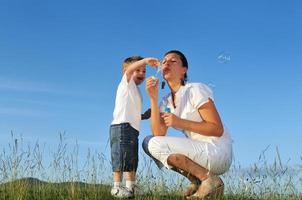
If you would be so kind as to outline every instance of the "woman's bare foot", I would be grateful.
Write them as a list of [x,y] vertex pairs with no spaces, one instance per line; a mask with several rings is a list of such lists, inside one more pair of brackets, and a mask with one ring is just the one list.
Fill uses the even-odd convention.
[[186,191],[184,193],[184,197],[188,197],[192,195],[198,190],[199,186],[198,184],[191,183],[188,187]]
[[202,198],[200,199],[209,198],[216,198],[222,195],[223,195],[224,188],[224,184],[223,181],[217,176],[213,175],[211,176],[202,182],[197,191],[192,195],[188,198]]

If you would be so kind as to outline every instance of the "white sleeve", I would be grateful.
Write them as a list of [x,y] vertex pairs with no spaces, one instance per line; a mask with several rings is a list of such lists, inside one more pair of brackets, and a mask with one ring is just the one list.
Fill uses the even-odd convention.
[[130,78],[129,82],[128,82],[126,73],[125,72],[120,83],[122,85],[125,87],[136,87],[136,85],[133,79],[133,77]]
[[198,84],[194,84],[190,89],[190,101],[194,108],[198,109],[204,104],[208,102],[209,98],[214,101],[213,94],[212,90],[206,85],[204,84],[200,84],[200,83]]

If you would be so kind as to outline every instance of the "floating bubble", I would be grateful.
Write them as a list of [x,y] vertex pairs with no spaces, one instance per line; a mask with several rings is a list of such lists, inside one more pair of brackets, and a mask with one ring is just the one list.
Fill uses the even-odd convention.
[[231,56],[228,52],[222,51],[224,52],[219,53],[217,57],[218,62],[224,64],[230,62],[231,58]]
[[214,90],[216,87],[216,85],[210,82],[210,83],[207,84],[208,87],[210,87],[210,89]]

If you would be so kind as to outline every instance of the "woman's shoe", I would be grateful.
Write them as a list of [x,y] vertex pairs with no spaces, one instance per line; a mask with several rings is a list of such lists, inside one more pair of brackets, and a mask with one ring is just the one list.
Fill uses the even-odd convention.
[[188,186],[188,187],[186,191],[184,192],[184,196],[185,198],[191,196],[192,195],[198,190],[199,186],[199,185],[192,183]]
[[190,199],[207,199],[209,198],[214,199],[219,197],[223,195],[224,189],[224,184],[222,180],[217,176],[210,176],[209,178],[202,182],[201,186],[198,189],[194,194],[187,198]]

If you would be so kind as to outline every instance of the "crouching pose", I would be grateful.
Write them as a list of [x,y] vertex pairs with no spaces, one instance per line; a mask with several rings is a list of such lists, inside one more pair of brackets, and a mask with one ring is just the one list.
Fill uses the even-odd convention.
[[[186,57],[179,51],[173,50],[166,53],[162,63],[163,78],[167,81],[171,93],[164,97],[158,107],[158,80],[154,86],[154,79],[148,78],[146,82],[146,90],[151,102],[151,127],[153,136],[148,136],[144,139],[143,146],[144,151],[158,163],[187,177],[192,182],[183,196],[196,198],[215,197],[223,194],[224,184],[222,180],[219,176],[228,170],[232,161],[232,140],[226,129],[223,125],[215,106],[212,92],[206,85],[199,83],[187,83],[187,75],[188,65]],[[176,137],[166,136],[167,129],[171,127],[183,132],[187,137]]]

